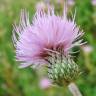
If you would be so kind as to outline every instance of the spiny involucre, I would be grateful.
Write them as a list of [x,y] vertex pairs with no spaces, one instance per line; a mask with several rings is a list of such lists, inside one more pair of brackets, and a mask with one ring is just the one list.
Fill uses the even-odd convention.
[[[54,64],[49,68],[52,69],[53,67],[55,68],[56,68],[57,64],[56,62],[63,63],[60,65],[64,64],[63,60],[65,57],[66,61],[69,57],[71,49],[75,46],[81,45],[82,43],[82,38],[80,41],[80,37],[84,34],[83,33],[76,24],[75,21],[75,15],[71,18],[73,19],[67,18],[67,15],[66,8],[64,9],[63,16],[58,16],[54,13],[54,9],[48,8],[48,11],[46,12],[43,11],[45,10],[37,10],[37,11],[34,16],[32,22],[29,21],[29,13],[24,10],[21,11],[20,21],[19,25],[14,24],[13,33],[13,42],[16,49],[16,59],[21,62],[20,68],[21,67],[26,67],[34,65],[36,66],[39,65],[46,64],[49,66],[55,61],[57,61],[53,63],[56,63],[54,67]],[[51,59],[55,59],[52,62]],[[70,63],[69,61],[67,62],[64,62],[66,63]],[[62,69],[65,70],[65,67]],[[48,72],[51,74],[54,74],[52,73]],[[77,66],[76,68],[78,69]],[[59,56],[59,60],[58,58]],[[60,68],[59,70],[61,70]],[[77,73],[77,70],[76,71]]]

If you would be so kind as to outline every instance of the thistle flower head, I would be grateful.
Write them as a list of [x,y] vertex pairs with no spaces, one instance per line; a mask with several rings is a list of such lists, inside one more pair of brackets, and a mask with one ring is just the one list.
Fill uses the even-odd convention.
[[32,22],[29,21],[29,15],[26,11],[22,10],[20,18],[20,22],[19,25],[14,24],[13,33],[13,42],[15,46],[16,50],[16,59],[21,62],[21,66],[19,67],[26,67],[32,65],[44,64],[47,63],[46,60],[47,59],[51,56],[50,55],[49,53],[59,53],[64,55],[65,56],[69,55],[70,51],[71,48],[73,47],[81,44],[82,40],[79,40],[79,39],[82,35],[83,34],[77,26],[74,20],[74,17],[72,20],[67,18],[66,8],[65,10],[64,8],[64,12],[63,16],[56,16],[54,12],[54,9],[50,9],[46,12],[45,12],[42,10],[37,11],[34,17]]
[[36,10],[45,10],[46,8],[46,6],[44,2],[38,2],[36,5]]
[[81,47],[83,51],[85,54],[89,54],[93,51],[93,47],[89,45],[86,45]]
[[21,62],[21,66],[19,67],[25,67],[35,65],[47,64],[48,68],[48,74],[49,78],[53,80],[53,82],[59,84],[60,86],[60,81],[62,85],[65,82],[69,82],[73,80],[77,77],[79,73],[79,69],[78,67],[69,57],[71,49],[75,46],[81,45],[82,41],[80,38],[83,34],[78,27],[75,22],[75,14],[72,18],[72,19],[67,18],[67,12],[65,7],[64,11],[63,16],[58,16],[54,13],[54,9],[50,8],[49,8],[47,12],[44,12],[44,10],[37,10],[32,22],[29,21],[29,14],[25,11],[23,10],[21,13],[19,26],[15,24],[13,30],[13,42],[16,49],[16,59]]
[[46,78],[42,78],[40,81],[40,86],[42,89],[46,89],[50,87],[51,86],[51,82],[48,78],[44,77]]

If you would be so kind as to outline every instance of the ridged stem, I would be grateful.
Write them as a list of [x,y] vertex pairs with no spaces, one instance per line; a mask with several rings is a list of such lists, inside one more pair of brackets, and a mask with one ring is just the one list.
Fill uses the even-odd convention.
[[72,94],[74,96],[82,96],[82,95],[77,86],[75,83],[70,83],[68,86],[69,90]]

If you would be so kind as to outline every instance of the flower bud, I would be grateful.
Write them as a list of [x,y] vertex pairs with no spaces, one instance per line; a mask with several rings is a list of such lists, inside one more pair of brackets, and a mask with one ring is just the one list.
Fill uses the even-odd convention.
[[48,74],[49,78],[52,79],[52,82],[58,85],[62,86],[68,84],[73,81],[80,75],[80,71],[78,66],[74,61],[70,59],[66,59],[64,56],[62,60],[61,61],[59,57],[53,65],[53,63],[49,65]]

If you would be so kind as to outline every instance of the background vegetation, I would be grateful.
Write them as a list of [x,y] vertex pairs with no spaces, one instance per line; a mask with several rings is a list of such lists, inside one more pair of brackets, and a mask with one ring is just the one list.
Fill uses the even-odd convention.
[[[14,56],[16,55],[15,54],[12,42],[12,25],[14,21],[18,21],[20,11],[23,7],[24,9],[26,8],[29,12],[32,17],[35,12],[35,7],[39,0],[0,0],[0,96],[71,96],[71,94],[68,90],[66,86],[63,88],[55,86],[44,89],[40,88],[39,84],[40,80],[40,77],[38,77],[44,73],[38,75],[38,72],[31,68],[21,69],[18,68],[18,62],[16,62]],[[76,83],[78,86],[83,95],[84,96],[96,96],[96,5],[93,6],[91,0],[83,0],[83,2],[80,0],[75,0],[75,2],[74,6],[69,6],[69,12],[70,10],[74,12],[75,7],[77,11],[76,20],[77,24],[80,25],[83,29],[85,33],[84,38],[85,41],[87,41],[87,45],[91,47],[92,50],[89,52],[85,52],[87,51],[82,48],[84,47],[78,48],[80,49],[80,53],[78,54],[78,58],[76,58],[76,62],[81,66],[82,73],[80,77],[76,80]],[[58,0],[53,0],[52,4],[54,4],[57,13],[60,13],[62,9],[61,10],[62,7],[55,2]]]

